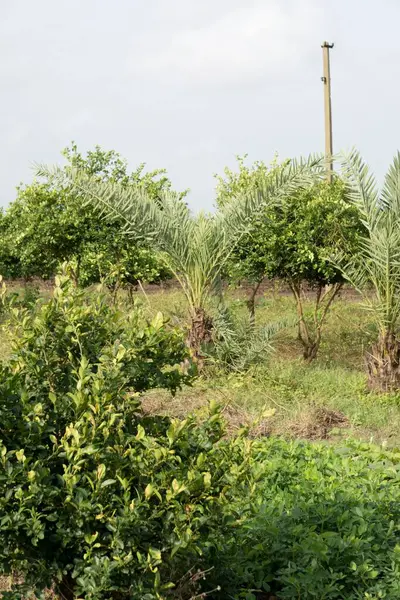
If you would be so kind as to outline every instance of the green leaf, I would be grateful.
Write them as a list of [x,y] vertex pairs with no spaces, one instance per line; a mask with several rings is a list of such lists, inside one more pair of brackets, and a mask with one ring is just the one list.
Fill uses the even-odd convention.
[[16,451],[16,457],[18,461],[19,462],[23,463],[26,461],[26,457],[23,449],[19,449],[21,450]]
[[100,486],[102,488],[112,485],[117,482],[116,481],[115,479],[108,479],[104,481],[103,481]]
[[145,498],[149,500],[154,493],[154,489],[153,485],[149,483],[146,487],[145,490]]

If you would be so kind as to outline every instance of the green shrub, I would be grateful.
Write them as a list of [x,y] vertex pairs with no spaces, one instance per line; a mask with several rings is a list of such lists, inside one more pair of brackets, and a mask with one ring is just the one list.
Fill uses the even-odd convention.
[[204,541],[217,526],[232,487],[248,477],[242,444],[222,442],[223,429],[217,408],[213,407],[201,421],[194,417],[181,421],[141,414],[139,392],[160,385],[173,390],[191,377],[175,364],[186,359],[186,349],[179,334],[166,329],[160,314],[150,325],[142,322],[136,308],[126,320],[99,295],[86,298],[65,279],[59,279],[52,300],[33,311],[14,311],[20,326],[15,330],[14,353],[8,364],[2,364],[0,376],[0,568],[5,575],[17,571],[24,581],[2,597],[18,599],[33,591],[39,598],[45,587],[53,586],[60,597],[92,599],[119,598],[149,599],[172,597],[190,598],[196,590],[198,577],[185,579],[185,574],[201,566]]
[[35,310],[16,308],[10,312],[14,332],[12,368],[24,377],[30,393],[67,392],[75,385],[77,372],[83,357],[96,368],[104,351],[118,351],[123,367],[124,383],[127,388],[140,392],[153,387],[164,387],[174,392],[183,383],[190,383],[192,372],[184,374],[179,366],[188,356],[182,333],[173,328],[167,330],[161,313],[157,314],[151,323],[146,323],[139,307],[136,305],[127,313],[109,304],[106,294],[99,289],[90,294],[74,287],[68,277],[57,278],[53,296],[48,303],[37,302]]
[[119,239],[114,248],[111,243],[99,243],[86,246],[81,258],[79,283],[83,287],[102,281],[111,289],[115,290],[119,287],[137,286],[138,282],[157,283],[171,278],[172,274],[165,266],[159,254],[146,248],[135,247],[125,236],[123,245]]
[[58,279],[53,298],[46,303],[38,302],[35,309],[14,309],[13,356],[0,367],[0,571],[5,574],[17,572],[23,582],[2,597],[22,600],[32,592],[40,599],[46,587],[52,587],[60,597],[94,600],[187,600],[195,598],[264,600],[270,594],[282,600],[399,600],[400,591],[400,452],[353,442],[342,447],[268,439],[250,441],[243,436],[226,440],[218,408],[212,404],[204,414],[183,421],[142,414],[139,393],[155,386],[175,390],[193,376],[182,367],[188,355],[181,334],[166,327],[161,315],[147,324],[136,305],[128,316],[109,304],[102,293],[84,294],[63,277]]
[[[253,444],[253,475],[254,483],[245,499],[239,497],[236,512],[249,517],[224,538],[218,536],[209,557],[210,564],[217,565],[213,576],[217,581],[224,582],[222,598],[244,598],[251,600],[258,598],[256,591],[270,591],[281,600],[376,600],[382,598],[393,600],[400,598],[400,451],[390,452],[367,444],[351,443],[344,447],[338,447],[280,440],[264,440]],[[229,509],[232,515],[235,509],[232,504]]]

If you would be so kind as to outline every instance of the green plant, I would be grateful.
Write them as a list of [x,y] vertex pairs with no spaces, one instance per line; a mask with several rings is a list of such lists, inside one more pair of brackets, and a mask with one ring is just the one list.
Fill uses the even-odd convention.
[[[226,266],[226,273],[230,281],[239,286],[244,280],[249,289],[247,304],[251,324],[255,324],[255,302],[257,293],[266,276],[269,260],[259,243],[259,238],[256,227],[251,226],[247,233],[241,237],[239,244],[236,245]],[[250,192],[254,193],[262,186],[264,181],[276,170],[280,168],[277,155],[270,166],[261,161],[257,161],[250,166],[245,163],[247,155],[237,157],[237,172],[225,167],[223,175],[214,175],[217,181],[216,190],[216,204],[218,208],[226,206],[236,197]],[[257,220],[259,226],[259,221],[262,217],[262,210],[260,216],[254,214],[252,221]]]
[[128,598],[144,600],[172,597],[185,599],[197,592],[198,578],[184,576],[202,564],[202,551],[208,535],[224,517],[222,509],[229,500],[231,489],[247,485],[246,448],[240,441],[229,443],[222,440],[223,429],[217,406],[211,405],[208,413],[182,421],[141,414],[139,392],[160,385],[172,390],[191,377],[175,364],[186,359],[186,347],[176,332],[167,330],[160,314],[149,325],[143,322],[135,309],[128,321],[100,295],[85,297],[65,277],[57,280],[53,298],[48,303],[38,305],[36,312],[14,309],[15,324],[13,354],[8,362],[0,367],[0,568],[3,573],[17,571],[24,581],[2,596],[17,599],[33,591],[40,598],[45,587],[54,586],[57,596],[66,599],[81,597],[91,599]]
[[257,326],[241,315],[235,314],[233,310],[226,306],[219,310],[213,320],[213,332],[212,341],[206,354],[209,362],[225,369],[242,372],[253,366],[263,364],[273,350],[273,338],[289,323],[284,321]]
[[12,344],[13,355],[12,364],[32,385],[30,393],[46,394],[59,391],[66,393],[76,378],[76,372],[83,357],[95,366],[99,361],[103,351],[117,342],[123,353],[120,358],[126,378],[125,385],[140,393],[149,387],[165,387],[173,392],[183,383],[189,383],[192,377],[190,369],[185,375],[179,365],[188,358],[182,334],[175,329],[166,330],[164,317],[159,313],[147,324],[140,308],[136,303],[127,313],[109,304],[106,294],[100,289],[88,294],[80,289],[73,289],[71,278],[64,274],[57,278],[53,296],[48,302],[37,301],[35,310],[17,307],[11,310]]
[[[254,323],[255,297],[260,285],[265,277],[281,279],[288,283],[296,302],[299,322],[299,339],[302,344],[304,358],[310,361],[316,357],[321,343],[322,332],[328,312],[344,281],[341,270],[330,261],[332,254],[340,251],[349,257],[357,246],[358,235],[362,232],[361,218],[356,207],[347,199],[345,184],[337,179],[331,184],[319,182],[314,186],[296,191],[279,204],[272,204],[253,216],[250,230],[240,241],[230,259],[229,272],[233,281],[248,279],[252,285],[248,302],[250,321]],[[217,191],[217,205],[228,205],[237,190],[257,190],[282,167],[274,163],[269,169],[264,163],[256,163],[251,167],[245,166],[243,158],[239,158],[239,169],[237,173],[226,168],[224,177],[219,177]],[[308,287],[315,293],[314,310],[310,313],[305,313],[304,300]]]
[[12,202],[4,215],[0,215],[0,232],[2,236],[2,247],[0,251],[0,269],[5,277],[35,277],[52,278],[65,260],[74,265],[73,275],[77,284],[84,285],[95,283],[104,278],[114,285],[124,285],[126,281],[125,272],[129,269],[130,280],[145,279],[156,280],[168,275],[156,255],[121,235],[119,224],[104,221],[91,206],[86,204],[77,191],[65,184],[67,171],[72,168],[78,168],[92,177],[102,181],[114,181],[125,187],[136,185],[144,188],[155,203],[161,192],[172,186],[163,169],[145,173],[143,164],[130,174],[126,162],[114,151],[103,151],[98,145],[84,157],[73,144],[62,152],[68,163],[64,168],[65,175],[63,185],[54,185],[46,178],[18,189],[17,198]]
[[[129,236],[136,237],[139,233],[162,252],[166,265],[178,280],[185,294],[190,311],[191,323],[188,342],[195,355],[199,356],[202,343],[210,340],[211,320],[206,311],[210,297],[218,282],[222,271],[235,245],[246,231],[246,225],[251,215],[267,204],[277,202],[285,196],[315,180],[321,175],[322,161],[311,156],[308,160],[292,161],[275,171],[272,176],[265,180],[264,185],[241,196],[213,215],[200,214],[194,217],[178,195],[169,192],[163,193],[157,203],[151,200],[143,187],[125,187],[113,182],[102,182],[78,170],[71,174],[76,190],[91,200],[100,212],[114,218],[123,225],[123,231]],[[64,173],[60,169],[50,170],[42,166],[38,172],[56,181],[64,178]]]
[[400,593],[400,560],[399,527],[400,508],[399,467],[400,455],[398,451],[390,452],[367,444],[351,443],[340,447],[272,439],[255,442],[252,447],[251,478],[253,482],[245,499],[239,498],[227,508],[230,514],[242,518],[241,525],[237,524],[221,538],[217,531],[213,543],[209,543],[209,564],[217,565],[212,575],[213,581],[224,582],[220,599],[239,598],[250,600],[271,596],[284,600],[354,600],[377,599],[396,600]]
[[377,183],[358,153],[354,151],[344,163],[344,171],[350,191],[352,201],[361,213],[365,229],[365,233],[360,240],[357,252],[350,257],[339,256],[336,261],[342,268],[344,276],[362,295],[364,302],[364,307],[368,310],[378,329],[378,339],[367,354],[366,359],[371,386],[384,390],[396,389],[400,388],[400,340],[399,336],[400,318],[400,154],[396,155],[386,175],[382,191],[378,191]]
[[122,246],[118,237],[115,244],[110,240],[106,240],[102,243],[88,244],[82,255],[80,265],[80,285],[84,287],[102,281],[116,295],[120,288],[129,289],[137,286],[139,282],[148,283],[158,283],[171,278],[171,273],[166,268],[157,253],[146,248],[134,247],[127,248],[126,237]]

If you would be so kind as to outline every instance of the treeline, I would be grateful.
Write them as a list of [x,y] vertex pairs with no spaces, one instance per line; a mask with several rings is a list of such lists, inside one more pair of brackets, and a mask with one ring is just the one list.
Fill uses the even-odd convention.
[[[115,151],[104,151],[99,146],[83,155],[74,143],[62,152],[66,164],[56,177],[42,176],[29,185],[18,188],[18,196],[0,218],[1,245],[0,250],[0,273],[7,279],[39,277],[45,279],[52,278],[65,261],[69,262],[77,285],[84,287],[102,280],[113,290],[143,282],[150,283],[163,281],[174,275],[187,277],[190,254],[197,253],[199,257],[206,252],[204,241],[195,236],[186,248],[181,243],[182,260],[171,264],[168,248],[144,235],[142,226],[126,235],[126,219],[110,211],[99,211],[80,188],[72,182],[77,171],[103,184],[116,185],[126,191],[140,188],[153,203],[164,209],[162,197],[174,190],[164,168],[145,173],[144,163],[130,173],[126,161]],[[295,190],[282,201],[266,203],[265,207],[246,217],[247,223],[240,223],[240,232],[230,244],[222,260],[223,268],[218,270],[218,276],[237,286],[244,280],[251,290],[247,301],[251,324],[255,319],[255,300],[258,289],[265,278],[278,278],[286,282],[293,294],[299,318],[298,331],[305,359],[314,360],[320,346],[322,329],[330,305],[340,291],[344,281],[343,273],[331,260],[336,254],[351,256],[357,245],[358,237],[363,228],[358,210],[346,197],[346,185],[338,178],[331,186],[323,182]],[[220,212],[229,210],[229,205],[240,196],[262,194],[266,183],[283,172],[285,164],[256,162],[250,167],[246,166],[244,157],[238,157],[238,168],[233,170],[226,168],[223,175],[216,176],[216,207]],[[304,287],[316,289],[316,303],[313,317],[309,318],[304,307]],[[186,192],[176,194],[182,205],[182,213],[172,217],[182,232],[189,214],[184,200]],[[198,320],[196,298],[188,298],[194,309],[192,317]],[[214,251],[211,247],[209,256],[200,259],[210,267]],[[200,337],[207,338],[203,322],[200,326]],[[186,281],[185,289],[191,296],[191,283]],[[209,272],[205,277],[204,286],[210,279]]]
[[[317,356],[327,315],[345,282],[349,282],[363,297],[378,330],[377,341],[366,357],[371,384],[386,390],[400,387],[399,347],[400,298],[398,179],[400,160],[396,155],[381,191],[356,151],[346,160],[332,182],[326,182],[324,158],[318,157],[267,164],[258,161],[249,168],[239,156],[237,170],[226,169],[216,180],[216,212],[192,214],[185,201],[186,192],[175,192],[164,169],[146,172],[144,163],[130,173],[125,162],[115,151],[104,152],[99,146],[83,156],[73,144],[63,152],[67,164],[62,167],[37,169],[38,179],[28,186],[20,188],[16,199],[1,217],[0,273],[6,277],[52,277],[64,262],[68,260],[76,285],[83,287],[102,280],[112,289],[176,277],[186,299],[190,323],[187,341],[193,355],[201,365],[205,346],[213,353],[221,339],[226,348],[250,348],[249,340],[257,339],[255,324],[255,294],[264,278],[280,278],[290,287],[297,312],[298,335],[304,359],[311,362]],[[233,338],[234,319],[220,292],[223,278],[234,285],[245,279],[253,285],[248,300],[249,315],[247,328],[238,327],[239,337]],[[268,342],[273,327],[260,333],[259,339]],[[310,300],[304,292],[311,287],[315,292]]]

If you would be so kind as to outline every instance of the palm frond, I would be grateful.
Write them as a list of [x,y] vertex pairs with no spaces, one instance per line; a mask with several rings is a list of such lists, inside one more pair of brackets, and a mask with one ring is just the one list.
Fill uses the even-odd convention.
[[374,221],[379,218],[380,210],[380,206],[378,188],[376,180],[374,176],[370,171],[368,166],[364,161],[358,151],[354,149],[349,155],[343,155],[341,160],[342,170],[342,175],[347,185],[348,191],[348,197],[358,208],[363,218],[364,224],[369,225],[373,225]]
[[295,320],[289,319],[279,321],[260,326],[255,326],[249,322],[248,315],[237,315],[229,308],[225,306],[220,309],[213,319],[213,343],[206,355],[209,361],[225,369],[240,372],[247,370],[253,366],[265,363],[269,356],[274,350],[274,338],[284,329],[295,324]]
[[345,163],[345,171],[350,189],[350,198],[361,210],[366,231],[359,243],[359,252],[346,264],[340,265],[345,278],[361,293],[364,299],[364,306],[372,312],[380,329],[394,332],[399,325],[400,319],[400,154],[396,155],[387,173],[381,194],[379,194],[375,179],[370,175],[368,169],[358,153],[354,151]]
[[381,196],[382,203],[386,209],[390,208],[394,214],[400,216],[400,153],[397,152],[386,174]]
[[[271,173],[260,187],[236,198],[220,211],[211,215],[201,214],[194,216],[178,195],[168,191],[163,193],[157,202],[150,198],[142,186],[125,186],[112,182],[105,182],[74,169],[69,169],[67,174],[71,185],[82,197],[84,202],[91,202],[106,218],[118,220],[124,233],[136,239],[144,239],[163,252],[167,266],[174,273],[181,285],[191,306],[204,306],[214,284],[235,246],[246,231],[252,216],[267,205],[281,202],[284,197],[305,186],[312,185],[324,175],[323,156],[312,155],[306,159],[289,161]],[[64,169],[50,169],[42,166],[37,169],[37,174],[50,180],[65,181],[66,174]]]

